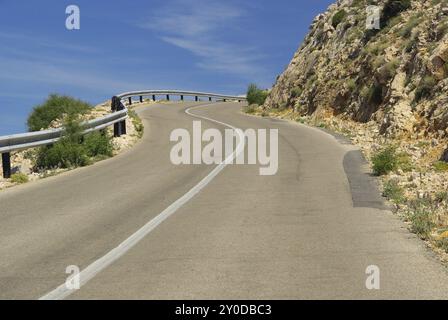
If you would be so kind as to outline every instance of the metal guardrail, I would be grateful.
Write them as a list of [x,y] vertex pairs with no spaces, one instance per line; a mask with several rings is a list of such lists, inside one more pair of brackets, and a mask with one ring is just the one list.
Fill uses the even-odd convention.
[[[123,93],[113,97],[112,98],[111,108],[113,113],[103,117],[87,121],[82,124],[84,129],[83,134],[101,130],[112,125],[114,126],[114,136],[116,137],[126,133],[126,126],[125,121],[128,117],[128,111],[123,102],[126,98],[130,106],[133,102],[132,98],[138,96],[141,103],[145,96],[150,96],[154,102],[157,96],[164,95],[169,102],[171,96],[180,96],[180,100],[184,100],[184,96],[195,97],[195,101],[198,101],[200,97],[206,97],[210,101],[214,99],[226,102],[227,100],[246,101],[246,97],[242,96],[234,96],[200,92],[172,90],[148,90],[146,91],[136,91]],[[11,152],[52,144],[56,142],[63,136],[64,132],[63,128],[52,129],[4,136],[0,136],[0,152],[2,155],[3,178],[10,178],[11,174]]]
[[[56,129],[52,129],[33,132],[10,135],[0,137],[0,153],[4,153],[26,149],[54,143],[55,142],[60,139],[64,132],[63,128],[58,128]],[[125,109],[106,116],[85,122],[81,125],[84,129],[83,134],[85,134],[103,129],[113,124],[124,120],[128,117],[127,113],[127,109]]]

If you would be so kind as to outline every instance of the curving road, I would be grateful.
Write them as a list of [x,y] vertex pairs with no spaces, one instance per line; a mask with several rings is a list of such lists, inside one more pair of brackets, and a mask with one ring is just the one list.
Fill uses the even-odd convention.
[[[407,232],[405,226],[384,207],[373,182],[367,174],[358,152],[342,140],[319,130],[283,121],[252,117],[240,113],[241,104],[233,103],[204,104],[191,110],[192,114],[218,121],[202,120],[202,128],[226,129],[226,124],[243,129],[279,128],[279,170],[275,176],[260,176],[257,165],[229,165],[210,177],[216,166],[199,165],[175,166],[168,159],[172,145],[169,141],[170,132],[176,128],[192,129],[192,121],[197,119],[184,111],[202,103],[171,103],[139,109],[145,124],[145,135],[142,141],[130,151],[95,165],[4,191],[0,193],[0,299],[37,299],[43,297],[79,299],[372,299],[437,299],[448,298],[448,272],[414,235]],[[88,267],[90,280],[71,295],[56,289],[67,279],[66,268],[70,265],[78,265],[83,271]],[[365,270],[370,264],[380,267],[380,290],[367,290]],[[167,208],[171,208],[166,220],[145,229],[141,240],[126,242],[141,228],[160,216]],[[184,203],[174,207],[178,199],[185,199]],[[205,181],[201,190],[196,187]]]

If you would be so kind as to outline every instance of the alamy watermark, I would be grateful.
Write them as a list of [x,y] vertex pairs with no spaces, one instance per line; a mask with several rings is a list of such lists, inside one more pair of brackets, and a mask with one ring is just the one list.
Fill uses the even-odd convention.
[[66,14],[68,15],[65,22],[65,25],[68,30],[79,30],[80,28],[80,10],[78,6],[76,5],[70,5],[66,7]]
[[367,267],[365,272],[368,276],[365,283],[367,289],[370,290],[380,290],[380,268],[375,265],[371,265]]
[[379,6],[371,5],[366,8],[367,15],[366,24],[366,29],[371,30],[379,30],[380,28],[380,20],[381,10]]
[[[193,121],[193,135],[186,129],[179,128],[172,131],[170,137],[170,142],[177,142],[172,148],[170,154],[170,160],[175,165],[205,164],[208,165],[225,163],[228,164],[237,164],[260,165],[259,174],[264,176],[275,175],[278,170],[278,129],[248,129],[244,131],[240,129],[225,129],[224,138],[220,130],[212,128],[202,131],[202,126],[201,121]],[[207,143],[204,147],[202,143]]]
[[70,275],[66,280],[65,285],[68,290],[79,290],[80,288],[80,268],[75,265],[71,265],[66,267],[66,274],[70,274]]

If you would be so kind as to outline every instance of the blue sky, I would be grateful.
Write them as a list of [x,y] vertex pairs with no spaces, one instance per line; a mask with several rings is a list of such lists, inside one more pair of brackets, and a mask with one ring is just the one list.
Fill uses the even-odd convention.
[[[205,91],[227,94],[243,94],[249,82],[254,82],[263,87],[271,87],[277,77],[285,68],[305,35],[314,16],[326,9],[333,0],[245,0],[131,0],[125,1],[75,0],[71,1],[53,0],[28,1],[12,0],[0,0],[1,19],[0,24],[0,135],[25,131],[26,118],[33,106],[42,102],[51,93],[67,94],[97,104],[123,91],[146,89],[179,89]],[[66,7],[72,4],[79,6],[81,13],[81,29],[69,31],[65,28]]]

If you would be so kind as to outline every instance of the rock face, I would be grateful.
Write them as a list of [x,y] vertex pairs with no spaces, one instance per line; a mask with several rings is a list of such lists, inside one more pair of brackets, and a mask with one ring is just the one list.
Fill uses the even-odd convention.
[[[448,1],[402,0],[379,0],[375,2],[380,8],[380,30],[368,30],[366,26],[368,1],[358,0],[341,0],[330,6],[326,12],[317,16],[310,27],[310,32],[284,72],[278,79],[263,107],[267,109],[278,109],[291,108],[302,115],[316,117],[333,116],[363,122],[375,122],[381,134],[392,137],[427,138],[447,139],[448,132]],[[346,12],[342,19],[336,19],[335,15],[342,11]]]

